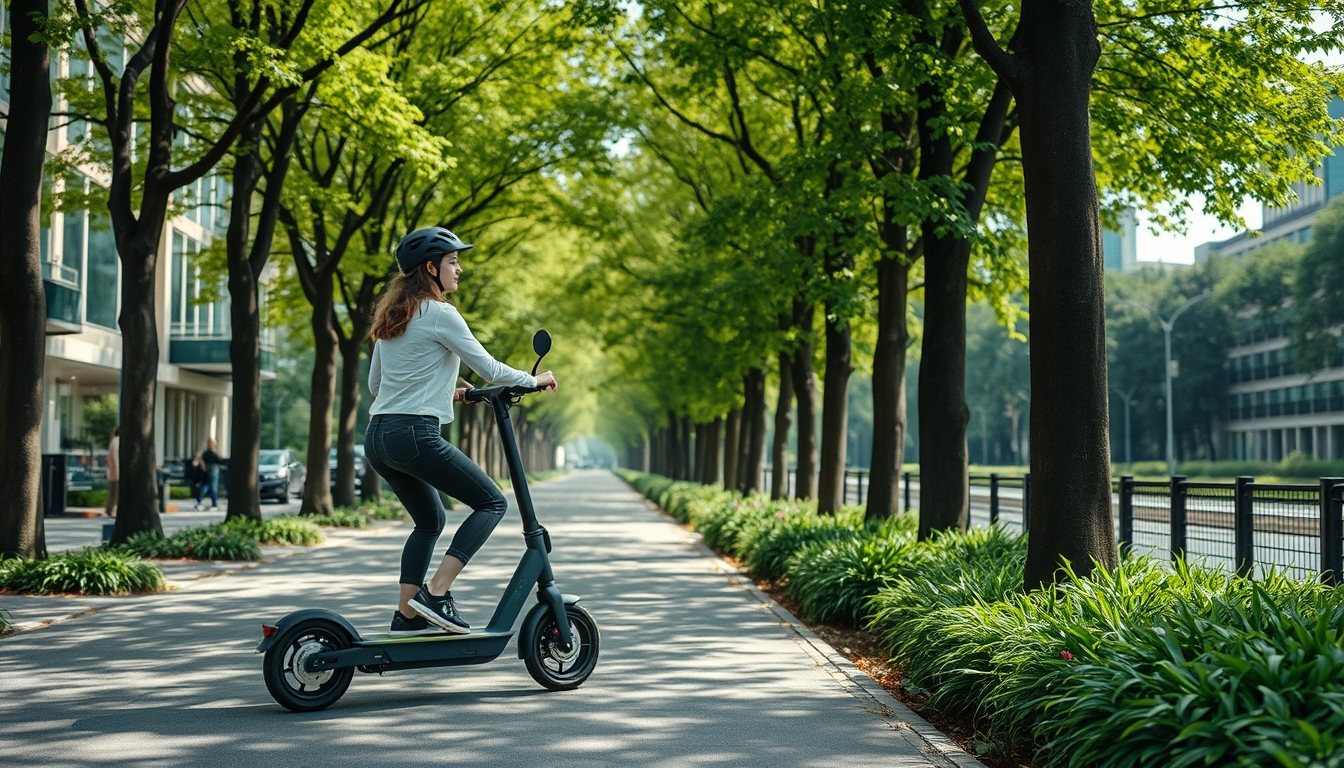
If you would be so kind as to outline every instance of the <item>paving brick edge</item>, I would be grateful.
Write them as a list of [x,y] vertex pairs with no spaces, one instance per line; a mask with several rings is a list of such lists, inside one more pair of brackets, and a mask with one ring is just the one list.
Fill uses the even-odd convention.
[[650,509],[677,525],[688,537],[688,542],[733,584],[757,600],[779,620],[779,624],[792,632],[795,640],[845,691],[861,701],[867,700],[871,705],[865,708],[881,716],[899,735],[925,755],[946,766],[961,768],[986,768],[983,763],[959,747],[946,735],[916,713],[861,670],[755,584],[748,576],[708,547],[699,533],[681,526],[681,522],[631,487]]

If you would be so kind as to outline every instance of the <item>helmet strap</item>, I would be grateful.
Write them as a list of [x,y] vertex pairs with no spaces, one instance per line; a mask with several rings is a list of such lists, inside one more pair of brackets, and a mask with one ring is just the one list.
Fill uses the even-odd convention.
[[[441,270],[437,270],[430,273],[436,284],[439,288],[441,293],[445,293],[446,291],[441,281]],[[434,263],[432,260],[424,262],[426,267]]]

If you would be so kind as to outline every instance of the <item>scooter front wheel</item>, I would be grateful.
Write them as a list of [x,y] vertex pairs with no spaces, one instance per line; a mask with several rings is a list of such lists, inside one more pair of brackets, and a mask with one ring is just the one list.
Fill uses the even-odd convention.
[[553,615],[549,613],[539,626],[534,636],[533,646],[525,656],[525,664],[532,677],[545,688],[555,691],[571,690],[582,685],[595,669],[599,652],[600,638],[597,623],[589,613],[578,605],[565,605],[573,644],[566,651],[561,644],[559,629]]
[[263,674],[267,688],[277,702],[290,710],[304,712],[324,709],[337,701],[347,689],[353,676],[353,669],[348,667],[311,673],[304,668],[305,661],[315,655],[343,649],[351,646],[351,640],[345,630],[333,622],[321,619],[303,621],[287,631],[264,655]]

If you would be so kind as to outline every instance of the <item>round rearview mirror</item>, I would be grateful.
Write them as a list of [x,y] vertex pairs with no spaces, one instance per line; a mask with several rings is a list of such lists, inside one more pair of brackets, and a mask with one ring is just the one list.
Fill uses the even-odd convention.
[[550,351],[552,343],[551,335],[545,330],[541,329],[534,336],[533,343],[534,353],[540,357],[545,355]]

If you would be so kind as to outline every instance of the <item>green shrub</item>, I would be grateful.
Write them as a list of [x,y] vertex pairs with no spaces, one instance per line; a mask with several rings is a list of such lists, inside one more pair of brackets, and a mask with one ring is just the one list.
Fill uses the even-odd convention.
[[374,502],[363,502],[357,510],[375,520],[385,520],[402,521],[409,520],[409,516],[399,501],[394,498],[387,498]]
[[785,578],[789,561],[797,552],[810,545],[826,542],[850,540],[859,536],[858,526],[841,516],[819,515],[812,511],[801,510],[794,514],[776,513],[783,516],[779,523],[755,530],[744,551],[744,560],[750,572],[760,578],[774,580]]
[[143,532],[129,537],[127,541],[119,545],[104,547],[108,550],[121,552],[152,559],[183,559],[241,561],[258,560],[262,557],[256,539],[247,533],[233,528],[226,528],[223,523],[179,530],[170,537],[164,538],[153,532]]
[[192,498],[191,488],[189,486],[171,485],[169,489],[171,499],[185,499]]
[[103,595],[162,591],[166,586],[164,576],[157,566],[128,553],[96,547],[61,552],[44,559],[19,558],[0,560],[0,588],[22,593],[49,594],[73,593]]
[[344,507],[336,507],[331,515],[312,515],[304,516],[303,519],[316,525],[324,527],[339,527],[366,528],[371,526],[371,519],[369,515],[358,510]]
[[226,520],[222,525],[224,530],[236,531],[248,536],[259,544],[274,545],[315,545],[325,541],[325,537],[317,523],[302,517],[290,515],[281,515],[269,519],[257,520],[239,517]]
[[67,491],[67,506],[84,507],[101,507],[106,505],[108,493],[108,489],[103,489],[81,490],[73,490]]
[[821,622],[857,626],[866,614],[868,600],[921,558],[912,533],[903,530],[893,534],[886,531],[866,532],[853,539],[823,542],[806,546],[791,557],[787,567],[787,590],[805,615]]

